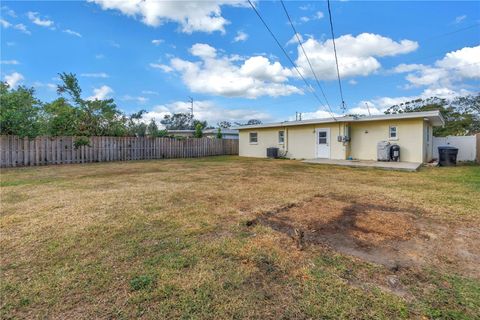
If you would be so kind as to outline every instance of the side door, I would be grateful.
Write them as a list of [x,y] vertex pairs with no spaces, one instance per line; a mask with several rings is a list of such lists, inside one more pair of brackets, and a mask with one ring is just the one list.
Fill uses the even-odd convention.
[[319,158],[324,158],[329,159],[330,157],[330,129],[328,128],[317,128],[316,131],[316,157]]

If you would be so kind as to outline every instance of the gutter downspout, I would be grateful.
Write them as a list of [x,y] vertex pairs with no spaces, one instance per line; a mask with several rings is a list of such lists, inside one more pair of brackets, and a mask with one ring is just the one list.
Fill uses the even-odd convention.
[[284,143],[285,149],[285,157],[289,158],[288,157],[288,148],[289,144],[288,137],[288,127],[284,127],[285,137],[285,145]]

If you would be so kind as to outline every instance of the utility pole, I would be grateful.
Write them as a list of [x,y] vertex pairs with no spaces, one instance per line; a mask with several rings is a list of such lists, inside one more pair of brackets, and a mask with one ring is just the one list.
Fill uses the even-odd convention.
[[369,115],[370,117],[371,115],[371,114],[368,103],[366,101],[365,104],[367,108]]
[[191,110],[192,119],[194,116],[194,102],[193,98],[189,96],[188,99],[189,97],[189,102],[191,103],[190,112]]

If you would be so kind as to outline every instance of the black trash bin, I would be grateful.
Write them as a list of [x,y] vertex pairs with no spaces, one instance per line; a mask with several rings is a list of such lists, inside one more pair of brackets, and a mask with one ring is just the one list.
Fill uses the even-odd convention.
[[400,146],[396,144],[392,144],[390,148],[390,159],[391,161],[395,161],[399,162],[400,160]]
[[279,148],[274,147],[271,147],[267,148],[267,157],[270,158],[278,158],[278,156]]
[[440,146],[438,147],[439,155],[439,165],[442,166],[455,166],[456,164],[457,156],[458,152],[458,148],[450,146]]

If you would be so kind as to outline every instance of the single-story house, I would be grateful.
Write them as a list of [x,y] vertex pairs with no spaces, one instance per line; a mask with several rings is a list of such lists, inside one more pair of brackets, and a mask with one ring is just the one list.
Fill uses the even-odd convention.
[[[222,139],[233,139],[237,140],[239,135],[239,134],[238,130],[234,129],[227,129],[223,128],[221,129],[222,135]],[[190,130],[186,129],[188,130],[167,130],[169,134],[176,136],[189,137],[193,137],[194,135],[195,130]],[[204,129],[203,132],[203,136],[211,138],[215,138],[217,137],[218,129]]]
[[179,137],[193,137],[194,133],[194,130],[188,129],[180,129],[176,130],[167,130],[168,134]]
[[[231,129],[221,128],[222,138],[223,139],[231,139],[238,140],[239,138],[239,131],[235,129]],[[204,136],[209,137],[217,137],[218,129],[205,129],[203,132]]]
[[288,158],[303,159],[323,158],[328,159],[342,159],[377,160],[377,143],[381,141],[387,141],[400,147],[400,161],[411,162],[427,162],[432,159],[433,151],[433,145],[432,126],[444,126],[444,119],[439,111],[427,111],[425,112],[418,112],[365,116],[361,117],[347,116],[332,118],[295,121],[289,121],[237,127],[239,131],[239,155],[247,157],[267,157],[266,149],[270,147],[278,147],[281,154]]

